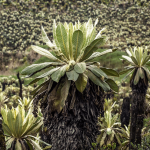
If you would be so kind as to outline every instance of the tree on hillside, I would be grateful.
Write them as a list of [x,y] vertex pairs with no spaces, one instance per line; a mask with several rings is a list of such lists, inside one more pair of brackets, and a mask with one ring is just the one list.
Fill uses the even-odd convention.
[[96,36],[96,26],[99,20],[96,20],[94,26],[91,19],[89,19],[88,22],[82,24],[78,21],[74,26],[72,23],[67,24],[65,21],[64,26],[61,22],[56,26],[55,19],[53,26],[53,35],[54,39],[53,43],[49,40],[42,26],[42,35],[44,42],[52,49],[49,51],[44,49],[40,47],[33,45],[31,46],[34,51],[49,58],[52,61],[39,64],[33,64],[24,69],[20,74],[27,75],[26,77],[30,77],[42,70],[49,68],[49,71],[37,77],[32,81],[28,84],[32,84],[36,82],[45,77],[48,77],[47,80],[40,85],[32,92],[34,99],[33,101],[34,105],[34,113],[36,117],[36,113],[39,100],[40,102],[42,111],[44,119],[44,128],[42,134],[42,140],[51,144],[52,144],[51,150],[79,150],[88,150],[92,148],[92,143],[96,141],[96,136],[99,132],[97,125],[98,117],[101,113],[102,117],[104,114],[103,106],[104,102],[104,91],[108,91],[111,89],[116,92],[118,92],[118,87],[114,81],[107,76],[118,76],[118,73],[114,70],[102,67],[99,62],[101,56],[107,53],[113,52],[116,49],[109,49],[102,52],[98,52],[100,47],[104,45],[107,39],[106,36],[102,36],[103,28]]
[[128,72],[130,72],[123,78],[125,79],[131,75],[130,82],[130,86],[132,89],[132,97],[131,116],[130,135],[130,149],[134,149],[131,145],[131,143],[136,144],[136,145],[141,144],[141,131],[143,127],[144,112],[144,108],[145,98],[148,86],[148,82],[150,79],[150,73],[148,68],[146,67],[150,66],[150,56],[147,55],[147,51],[146,47],[144,53],[143,51],[143,47],[135,47],[133,51],[130,47],[130,50],[126,50],[128,56],[124,56],[124,54],[122,57],[127,60],[130,64],[129,66],[126,66],[126,70],[120,72],[120,75],[124,74]]
[[125,124],[127,128],[128,127],[130,119],[130,98],[129,97],[125,97],[123,100],[122,109],[120,110],[122,110],[120,118],[121,120],[121,127],[125,128]]

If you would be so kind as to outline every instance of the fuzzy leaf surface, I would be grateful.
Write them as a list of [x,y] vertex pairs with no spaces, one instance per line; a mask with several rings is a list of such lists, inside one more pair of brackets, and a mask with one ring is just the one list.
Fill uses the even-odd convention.
[[99,46],[101,46],[105,44],[105,38],[104,37],[100,37],[100,38],[95,40],[89,45],[85,48],[83,57],[81,61],[85,60],[91,56],[93,52],[97,50]]
[[56,32],[57,40],[61,49],[62,53],[68,58],[69,58],[68,54],[67,45],[67,33],[65,27],[64,28],[63,24],[59,23],[59,24],[56,29]]
[[52,48],[52,47],[56,47],[56,45],[55,45],[51,42],[47,36],[47,35],[43,27],[44,26],[41,26],[42,32],[42,36],[43,40],[48,46]]
[[64,76],[65,73],[68,66],[69,65],[65,65],[63,66],[59,69],[54,72],[51,76],[52,80],[58,83],[61,77]]
[[42,55],[48,58],[53,61],[58,62],[59,62],[59,59],[58,59],[47,50],[40,47],[39,46],[31,45],[31,47],[33,50],[41,55]]
[[74,70],[78,73],[80,74],[84,72],[86,69],[86,63],[84,62],[79,62],[81,63],[77,63],[74,67]]
[[75,61],[76,60],[80,53],[83,43],[83,34],[81,30],[77,30],[75,31],[74,31],[72,39],[73,55]]
[[79,76],[79,74],[74,71],[76,70],[71,70],[70,72],[66,72],[66,74],[68,78],[68,80],[71,80],[75,82],[78,78]]
[[49,71],[35,78],[43,78],[47,76],[52,74],[59,69],[61,68],[59,67],[52,69]]
[[87,70],[85,73],[93,83],[103,88],[105,92],[106,91],[109,91],[110,89],[109,85],[104,81],[103,81],[93,74],[91,71]]
[[27,67],[21,71],[21,74],[24,75],[29,75],[38,71],[40,71],[46,68],[55,65],[53,66],[58,65],[63,65],[63,63],[55,62],[44,62],[46,63],[34,64],[33,64]]
[[76,87],[79,92],[83,93],[84,89],[86,88],[87,82],[88,77],[84,74],[79,74],[79,76],[75,83]]
[[106,78],[107,78],[107,76],[101,69],[94,65],[91,65],[86,67],[91,70],[97,77],[102,77],[102,76]]

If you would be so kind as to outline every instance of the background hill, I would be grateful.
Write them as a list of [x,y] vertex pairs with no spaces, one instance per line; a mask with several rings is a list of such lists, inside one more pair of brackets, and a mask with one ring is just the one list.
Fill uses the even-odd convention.
[[150,45],[150,17],[149,15],[150,1],[144,1],[146,2],[138,1],[113,1],[109,2],[109,0],[102,1],[98,0],[93,1],[91,0],[74,1],[62,0],[54,0],[48,1],[44,0],[40,1],[30,0],[7,0],[1,1],[0,8],[0,70],[2,70],[0,74],[11,74],[11,70],[25,63],[30,63],[41,57],[32,51],[30,53],[30,45],[45,45],[41,38],[41,26],[42,24],[48,36],[52,41],[53,37],[52,32],[53,19],[55,19],[57,24],[60,20],[60,22],[71,22],[75,23],[79,20],[83,22],[87,21],[91,17],[95,21],[97,17],[99,20],[97,27],[98,31],[102,29],[103,27],[107,28],[107,32],[105,33],[108,37],[108,41],[105,48],[114,47],[118,47],[119,52],[125,50],[129,46],[138,46],[142,45],[147,46],[150,48],[149,43]]

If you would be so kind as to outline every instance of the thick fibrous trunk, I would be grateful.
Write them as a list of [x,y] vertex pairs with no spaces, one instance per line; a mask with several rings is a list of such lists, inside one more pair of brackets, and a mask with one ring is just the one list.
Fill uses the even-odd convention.
[[120,115],[121,121],[121,127],[124,127],[125,129],[124,125],[126,125],[128,127],[130,119],[130,98],[129,97],[125,97],[123,100],[122,108],[121,117]]
[[2,115],[0,113],[0,150],[6,150],[5,139],[4,133],[2,127]]
[[[132,81],[131,83],[132,93],[132,101],[131,114],[131,118],[130,135],[130,143],[132,142],[135,145],[141,144],[141,131],[143,127],[144,111],[145,95],[146,97],[147,87],[149,87],[145,85],[143,79],[140,78],[140,79],[137,85],[134,85]],[[130,149],[134,149],[131,145],[130,145]]]
[[6,83],[4,82],[2,82],[2,91],[4,91],[6,87]]
[[[52,144],[52,148],[49,150],[90,150],[92,147],[92,143],[95,143],[97,135],[100,134],[97,124],[98,118],[97,118],[101,113],[102,117],[104,115],[103,106],[104,102],[103,91],[97,86],[90,81],[87,84],[86,88],[82,94],[78,91],[77,91],[75,86],[73,82],[70,89],[70,93],[68,96],[64,107],[60,114],[57,114],[57,112],[51,112],[51,107],[49,103],[47,102],[42,103],[41,106],[42,111],[44,118],[44,126],[47,127],[47,131],[43,132],[42,135],[42,140],[51,144]],[[75,96],[74,107],[71,106],[73,102],[72,95],[75,91]]]

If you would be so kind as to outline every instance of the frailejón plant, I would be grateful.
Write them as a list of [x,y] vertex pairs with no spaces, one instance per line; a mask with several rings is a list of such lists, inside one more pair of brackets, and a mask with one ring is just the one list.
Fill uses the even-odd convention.
[[[21,73],[23,75],[28,75],[25,77],[30,77],[44,69],[49,68],[49,70],[43,74],[35,78],[30,84],[34,83],[45,77],[50,77],[45,82],[35,89],[32,93],[34,96],[39,95],[46,91],[45,99],[47,98],[49,91],[53,92],[54,98],[53,109],[56,109],[59,113],[65,105],[65,101],[68,95],[70,86],[71,86],[71,81],[74,81],[77,89],[79,91],[82,93],[86,87],[88,78],[95,84],[101,87],[104,91],[108,91],[111,89],[116,92],[118,92],[118,87],[114,81],[107,76],[118,76],[118,73],[114,70],[102,67],[100,65],[99,61],[101,56],[108,53],[115,51],[117,49],[109,49],[102,52],[98,52],[99,48],[105,44],[107,40],[107,38],[101,34],[105,31],[104,27],[96,36],[96,26],[98,22],[98,18],[93,25],[92,20],[93,19],[89,19],[88,21],[82,24],[78,21],[74,25],[71,23],[67,24],[66,21],[64,24],[60,23],[56,25],[55,19],[53,25],[53,39],[54,37],[53,43],[50,41],[45,32],[43,27],[41,27],[42,31],[42,37],[44,42],[50,47],[49,51],[37,46],[33,45],[31,46],[34,51],[40,54],[49,58],[51,62],[47,62],[39,64],[33,64],[25,68]],[[59,85],[55,89],[51,91],[52,86],[55,81]]]

